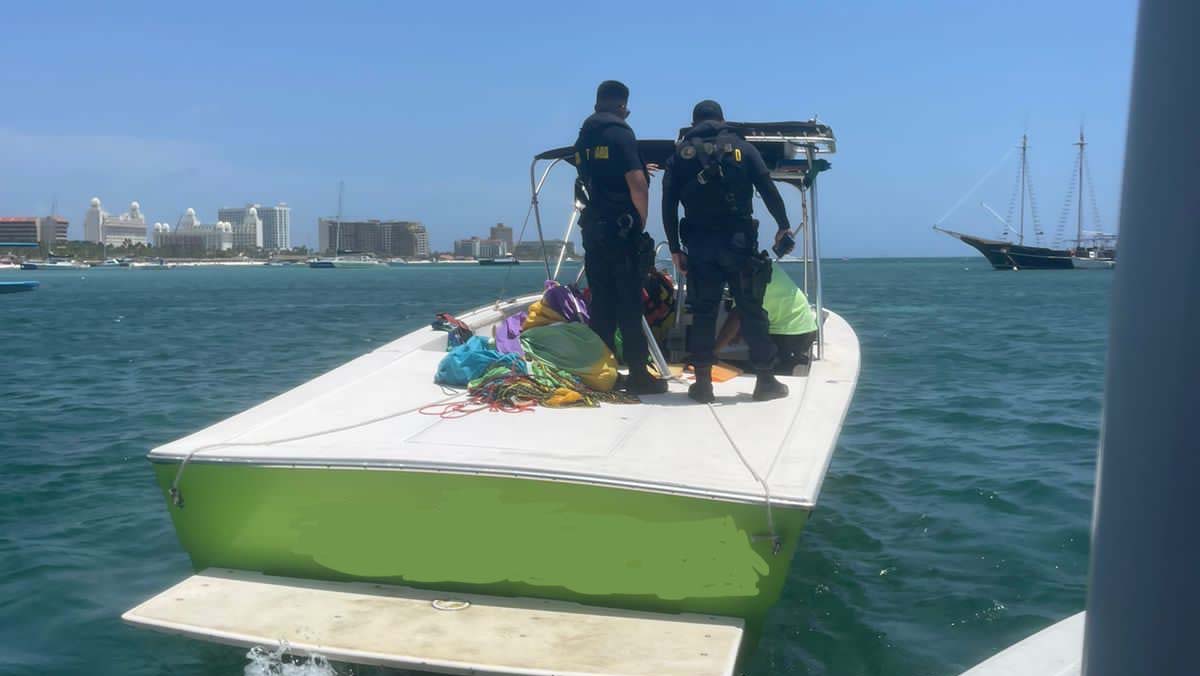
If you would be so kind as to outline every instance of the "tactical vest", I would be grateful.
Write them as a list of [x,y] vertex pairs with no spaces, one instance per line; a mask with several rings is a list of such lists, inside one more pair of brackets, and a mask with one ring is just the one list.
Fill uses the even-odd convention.
[[680,199],[684,206],[689,224],[701,227],[722,227],[749,221],[752,217],[753,184],[749,167],[741,149],[742,139],[731,131],[723,130],[714,136],[686,138],[677,145],[672,173],[681,186],[679,192]]
[[583,205],[585,220],[593,220],[597,218],[616,218],[626,214],[636,214],[625,178],[625,173],[618,164],[617,149],[609,147],[604,139],[604,132],[611,127],[623,127],[632,133],[633,129],[620,118],[611,113],[597,113],[598,123],[580,130],[575,145],[574,163],[579,175],[575,180],[575,198]]

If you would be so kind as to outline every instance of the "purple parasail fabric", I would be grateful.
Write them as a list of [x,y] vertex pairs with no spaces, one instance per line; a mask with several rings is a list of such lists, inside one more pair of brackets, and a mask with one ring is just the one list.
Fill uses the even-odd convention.
[[522,312],[508,318],[495,326],[495,341],[497,351],[501,353],[515,354],[524,358],[524,350],[519,339],[522,325],[528,313]]
[[547,281],[542,301],[549,307],[560,314],[568,322],[579,322],[589,324],[589,314],[587,306],[579,289],[573,285],[562,285],[552,281]]

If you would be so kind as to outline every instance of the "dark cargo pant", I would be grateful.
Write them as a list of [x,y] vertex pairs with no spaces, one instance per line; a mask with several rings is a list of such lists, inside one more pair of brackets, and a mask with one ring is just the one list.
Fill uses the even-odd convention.
[[607,221],[600,221],[581,226],[583,243],[585,248],[585,269],[591,294],[589,327],[615,352],[615,335],[617,328],[621,331],[624,362],[629,365],[646,365],[649,353],[648,346],[642,328],[642,292],[644,272],[640,270],[639,254],[640,228],[635,226],[623,237],[618,235],[617,228]]
[[770,338],[768,316],[762,305],[763,296],[770,277],[770,262],[758,256],[756,231],[747,228],[720,230],[699,230],[686,233],[688,299],[694,319],[688,337],[689,362],[697,366],[707,366],[715,363],[716,322],[724,288],[727,284],[741,316],[741,333],[749,348],[751,363],[757,372],[767,372],[772,368],[777,348]]

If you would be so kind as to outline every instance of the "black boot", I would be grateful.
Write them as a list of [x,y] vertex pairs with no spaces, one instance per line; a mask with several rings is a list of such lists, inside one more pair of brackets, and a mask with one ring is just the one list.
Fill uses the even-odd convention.
[[639,369],[631,366],[629,375],[625,381],[625,389],[628,393],[636,395],[660,394],[666,392],[668,388],[667,381],[652,377],[644,366]]
[[712,372],[712,366],[696,366],[695,370],[696,382],[689,387],[688,392],[688,396],[697,402],[706,404],[715,402],[711,376]]
[[788,396],[789,391],[786,385],[778,381],[772,373],[768,371],[759,373],[752,396],[755,401],[767,401],[782,398]]

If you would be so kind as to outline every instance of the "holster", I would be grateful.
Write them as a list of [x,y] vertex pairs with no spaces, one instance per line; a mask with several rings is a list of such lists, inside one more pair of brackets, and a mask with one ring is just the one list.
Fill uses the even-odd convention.
[[655,243],[653,238],[647,233],[643,231],[640,234],[637,241],[637,268],[640,277],[644,277],[650,274],[654,270],[655,260]]
[[773,270],[770,255],[765,250],[761,252],[748,256],[745,264],[746,268],[744,272],[745,278],[745,287],[749,290],[752,297],[756,302],[761,304],[765,296],[765,292],[771,280]]

